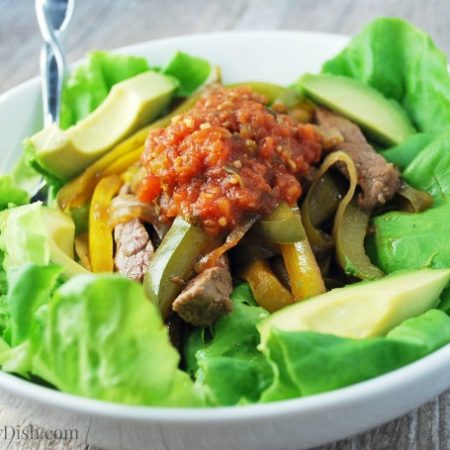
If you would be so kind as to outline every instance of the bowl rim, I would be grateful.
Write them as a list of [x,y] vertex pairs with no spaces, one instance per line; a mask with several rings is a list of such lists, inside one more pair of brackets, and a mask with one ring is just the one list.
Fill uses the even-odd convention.
[[395,393],[406,386],[413,385],[426,378],[430,371],[436,372],[448,370],[450,359],[450,343],[437,351],[403,367],[371,379],[331,391],[313,395],[274,402],[247,405],[193,408],[129,405],[93,399],[63,392],[39,385],[0,370],[0,388],[12,394],[29,399],[49,407],[55,407],[71,412],[87,414],[92,416],[143,422],[174,423],[190,424],[227,422],[256,421],[282,415],[306,414],[324,410],[331,410],[349,404],[356,406],[360,401],[369,402],[384,394]]
[[[374,400],[382,394],[393,393],[406,385],[413,385],[418,381],[426,378],[429,373],[448,369],[450,362],[450,343],[434,352],[418,360],[400,368],[368,380],[320,394],[268,403],[232,406],[188,408],[134,405],[129,405],[94,399],[64,392],[40,385],[0,370],[0,389],[10,394],[29,399],[49,407],[58,408],[72,412],[87,414],[93,416],[147,422],[191,424],[206,423],[253,421],[270,418],[274,416],[316,412],[325,409]],[[174,36],[140,42],[107,50],[116,53],[144,53],[148,46],[156,43],[163,45],[182,40],[191,42],[200,41],[206,38],[226,38],[230,36],[247,37],[291,35],[337,39],[344,43],[348,42],[350,37],[342,34],[295,30],[229,30],[231,31],[207,32]],[[16,95],[21,91],[39,83],[39,77],[36,76],[17,85],[0,94],[0,109],[3,101]],[[71,69],[84,62],[84,58],[70,65]]]

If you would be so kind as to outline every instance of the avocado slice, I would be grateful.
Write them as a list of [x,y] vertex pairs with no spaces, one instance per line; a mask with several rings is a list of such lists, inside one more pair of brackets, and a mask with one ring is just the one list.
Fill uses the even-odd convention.
[[341,76],[328,75],[324,74],[318,75],[306,74],[299,79],[299,84],[306,95],[318,103],[322,104],[354,121],[381,143],[388,145],[398,145],[405,141],[409,136],[415,133],[415,129],[406,113],[396,101],[388,99],[375,89],[357,80]]
[[212,239],[202,228],[192,225],[179,216],[178,216],[173,223],[170,229],[164,237],[160,245],[152,257],[146,274],[144,280],[144,285],[148,296],[159,308],[164,318],[169,314],[172,303],[183,288],[183,281],[187,281],[190,277],[194,270],[194,265],[201,256]]
[[50,261],[54,264],[64,267],[64,274],[68,277],[72,277],[76,275],[90,273],[86,269],[74,260],[74,249],[75,227],[73,219],[68,215],[58,210],[42,206],[41,213],[47,232],[50,255]]
[[71,217],[61,211],[43,206],[42,203],[37,202],[32,204],[22,206],[3,211],[0,215],[0,247],[5,253],[5,259],[3,264],[6,270],[13,267],[29,263],[43,266],[54,264],[62,266],[64,270],[63,274],[68,277],[89,272],[74,260],[74,248],[75,226]]
[[56,124],[42,130],[24,142],[28,160],[32,166],[42,173],[64,181],[72,178],[126,137],[158,116],[168,105],[177,87],[177,80],[151,70],[114,85],[106,99],[101,103],[99,107],[75,125],[65,130],[60,129]]
[[389,331],[407,319],[421,314],[438,305],[440,295],[450,279],[450,269],[422,269],[394,274],[372,282],[365,281],[337,289],[285,308],[270,316],[258,326],[261,335],[262,343],[266,341],[272,328],[288,331],[311,331],[344,337],[360,339],[385,335]]

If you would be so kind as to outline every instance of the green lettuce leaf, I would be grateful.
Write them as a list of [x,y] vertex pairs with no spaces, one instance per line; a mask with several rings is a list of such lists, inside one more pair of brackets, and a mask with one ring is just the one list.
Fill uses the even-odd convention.
[[323,65],[323,72],[358,79],[372,86],[389,98],[396,99],[405,109],[419,130],[427,133],[438,134],[450,125],[450,79],[447,56],[437,48],[428,35],[411,24],[400,19],[392,18],[380,18],[367,25],[350,43],[347,48]]
[[448,199],[450,192],[450,131],[444,133],[423,150],[406,169],[403,176],[411,185],[419,189],[427,191],[434,196],[434,207],[421,213],[411,213],[391,212],[374,218],[375,235],[368,240],[368,250],[375,263],[384,271],[388,273],[403,269],[414,269],[426,266],[437,268],[443,268],[450,267],[450,241],[448,237],[448,225],[450,221],[450,203]]
[[409,137],[406,141],[401,144],[386,150],[380,152],[383,157],[388,161],[394,164],[402,171],[412,162],[417,155],[433,141],[434,137],[431,135],[423,133],[415,133]]
[[[67,78],[64,84],[61,107],[60,124],[61,128],[65,129],[76,123],[98,107],[107,96],[113,85],[150,69],[148,62],[145,58],[134,56],[95,51],[90,53],[86,64],[78,66]],[[179,80],[180,86],[177,94],[181,96],[189,96],[205,82],[211,72],[211,65],[205,60],[178,51],[162,72],[167,75],[171,75]]]
[[84,275],[71,279],[58,289],[48,303],[42,340],[39,344],[39,350],[33,361],[33,373],[65,392],[103,400],[129,404],[177,406],[193,406],[202,404],[202,397],[187,374],[178,370],[179,355],[169,342],[168,332],[156,308],[147,298],[141,285],[114,274],[99,275]]
[[403,173],[403,177],[412,185],[417,188],[428,192],[433,195],[436,205],[446,203],[449,201],[448,195],[450,194],[450,129],[436,139],[422,152],[412,162]]
[[2,295],[0,303],[1,332],[0,345],[0,362],[3,370],[27,377],[39,377],[62,391],[98,399],[131,404],[176,406],[199,406],[203,404],[203,393],[194,384],[187,374],[178,369],[179,355],[170,343],[167,330],[154,306],[146,297],[142,286],[118,275],[81,275],[63,284],[61,277],[63,268],[55,266],[38,266],[30,264],[8,270],[8,289],[6,295]]
[[450,243],[448,237],[448,225],[450,221],[450,205],[446,204],[439,207],[435,207],[421,213],[412,213],[392,212],[374,218],[375,235],[369,239],[368,248],[371,258],[384,272],[389,273],[399,270],[416,269],[424,267],[443,268],[450,267]]
[[196,377],[196,383],[206,391],[210,403],[214,405],[229,405],[241,403],[256,402],[265,388],[270,384],[272,376],[271,368],[257,349],[260,340],[256,325],[261,320],[269,314],[262,308],[257,306],[248,284],[242,284],[236,287],[231,297],[234,305],[232,313],[219,319],[212,327],[195,329],[190,335],[186,343],[184,352],[188,371]]
[[12,175],[0,175],[0,211],[4,210],[11,206],[19,206],[24,205],[29,203],[30,199],[28,193],[22,189],[16,186],[14,179]]
[[180,96],[186,97],[192,95],[208,78],[211,72],[211,65],[204,59],[192,56],[182,52],[177,52],[168,64],[163,70],[164,74],[173,76],[179,80],[180,84],[177,93]]
[[448,286],[441,295],[441,302],[438,307],[441,310],[450,315],[450,286]]
[[47,304],[48,300],[52,293],[62,272],[62,268],[55,266],[46,266],[42,267],[30,264],[28,264],[8,270],[8,291],[6,299],[10,324],[4,335],[11,346],[16,346],[27,340],[33,333],[33,328],[36,322],[36,313],[40,306]]
[[47,230],[41,216],[41,202],[31,204],[5,211],[0,216],[0,248],[4,253],[3,268],[8,271],[13,267],[29,263],[44,266],[50,264],[50,250],[47,237]]
[[40,201],[31,204],[3,211],[0,215],[0,248],[4,255],[2,263],[3,267],[7,272],[10,268],[30,263],[43,266],[53,263],[64,267],[64,274],[68,277],[87,272],[83,267],[74,261],[74,248],[75,226],[71,218],[58,210],[45,207]]
[[262,401],[272,401],[315,394],[343,387],[375,377],[406,365],[432,352],[450,342],[450,317],[438,310],[431,310],[421,316],[408,320],[390,332],[386,337],[360,340],[356,340],[309,332],[287,332],[273,329],[265,346],[262,350],[272,365],[275,375],[273,385],[262,395]]
[[133,56],[108,53],[106,52],[97,51],[89,54],[87,63],[79,66],[69,75],[64,84],[61,107],[60,126],[64,129],[68,128],[97,108],[100,104],[107,96],[112,86],[119,82],[149,70],[149,65],[145,58]]
[[[18,188],[26,192],[31,196],[35,194],[39,185],[41,184],[42,180],[42,175],[33,168],[28,162],[28,158],[26,154],[24,148],[24,153],[14,168],[12,175],[14,181],[14,185]],[[55,183],[51,183],[49,184],[56,187],[59,189],[60,185]]]
[[0,360],[3,370],[27,376],[31,373],[31,359],[36,351],[42,335],[42,329],[41,316],[39,312],[40,307],[47,304],[52,293],[57,286],[62,269],[56,266],[39,267],[35,265],[28,264],[9,270],[7,275],[8,281],[8,291],[6,297],[5,307],[3,311],[5,325],[2,335],[3,341],[10,346],[10,353],[0,351],[1,356]]

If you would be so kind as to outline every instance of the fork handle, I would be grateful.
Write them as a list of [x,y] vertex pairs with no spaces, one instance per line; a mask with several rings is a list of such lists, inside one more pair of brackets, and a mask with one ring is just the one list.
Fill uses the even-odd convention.
[[45,7],[37,7],[36,9],[39,27],[45,42],[41,50],[40,59],[41,78],[44,116],[44,125],[59,124],[61,98],[65,68],[65,63],[64,54],[60,40],[60,33],[53,28],[48,12]]
[[59,66],[52,50],[50,44],[46,43],[42,45],[40,57],[42,90],[44,118],[44,125],[48,126],[54,123],[59,124],[62,87],[64,72],[64,67]]

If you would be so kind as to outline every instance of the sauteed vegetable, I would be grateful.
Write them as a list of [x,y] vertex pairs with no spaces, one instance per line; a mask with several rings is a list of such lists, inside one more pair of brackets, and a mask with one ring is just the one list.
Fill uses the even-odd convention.
[[[248,80],[231,86],[208,61],[179,51],[164,67],[155,69],[141,57],[95,52],[65,80],[60,128],[51,126],[24,140],[24,157],[14,174],[0,177],[0,363],[3,370],[69,393],[127,404],[171,406],[216,406],[267,402],[314,394],[356,383],[396,369],[450,343],[450,249],[446,233],[450,218],[450,79],[446,59],[425,33],[398,19],[379,19],[368,25],[340,54],[325,63],[321,74],[300,74],[290,87]],[[46,188],[35,195],[23,187],[38,173],[46,178]]]

